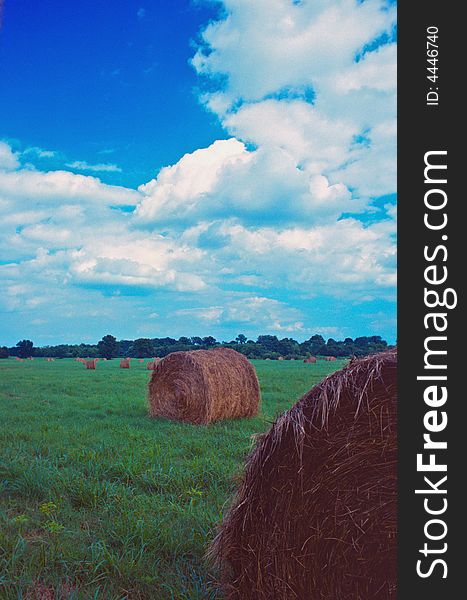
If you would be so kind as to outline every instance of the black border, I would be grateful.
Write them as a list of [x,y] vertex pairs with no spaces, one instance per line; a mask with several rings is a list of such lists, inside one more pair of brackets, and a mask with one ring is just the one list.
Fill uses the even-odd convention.
[[[466,194],[460,187],[461,173],[466,169],[461,162],[466,151],[462,146],[462,132],[465,122],[460,106],[465,69],[462,54],[462,42],[467,36],[459,11],[461,4],[429,0],[422,2],[400,0],[398,7],[398,335],[399,381],[398,433],[399,449],[398,492],[398,598],[403,599],[445,600],[463,597],[460,563],[463,559],[462,538],[465,522],[461,515],[465,502],[461,488],[465,466],[455,466],[455,460],[466,455],[467,432],[460,411],[467,398],[460,382],[463,370],[462,341],[465,330],[462,305],[461,278],[462,260],[466,253],[462,242],[464,236],[462,218]],[[424,385],[415,378],[423,372],[425,331],[423,318],[427,310],[424,304],[424,271],[426,264],[423,255],[424,244],[436,244],[440,233],[429,232],[424,225],[424,154],[431,150],[447,150],[448,178],[448,226],[445,232],[448,236],[448,286],[457,290],[458,307],[448,311],[447,349],[448,425],[443,435],[449,447],[442,455],[447,461],[448,510],[443,516],[448,524],[446,561],[448,566],[447,579],[442,578],[442,569],[437,568],[430,577],[423,579],[416,574],[416,564],[425,540],[423,528],[427,518],[423,505],[423,497],[414,493],[423,485],[423,474],[417,473],[416,456],[423,450],[423,416],[428,409],[423,400]],[[439,78],[435,85],[427,80],[426,28],[433,25],[439,28]],[[439,87],[439,106],[426,106],[426,96],[429,86]]]

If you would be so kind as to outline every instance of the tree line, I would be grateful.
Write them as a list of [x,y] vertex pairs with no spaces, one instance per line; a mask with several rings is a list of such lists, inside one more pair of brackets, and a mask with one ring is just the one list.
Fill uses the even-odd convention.
[[349,337],[339,341],[329,337],[327,341],[318,333],[301,343],[289,337],[280,339],[274,335],[261,335],[255,340],[249,339],[243,334],[239,334],[234,340],[219,342],[213,336],[199,337],[181,337],[177,339],[169,337],[159,338],[140,338],[133,340],[118,340],[112,335],[106,335],[96,344],[63,344],[52,346],[35,347],[31,340],[22,340],[12,347],[0,346],[0,358],[15,356],[23,358],[34,357],[72,358],[82,357],[97,358],[97,357],[110,359],[124,356],[138,358],[163,357],[172,352],[219,347],[231,347],[251,359],[276,359],[280,357],[287,359],[299,359],[311,356],[332,356],[339,357],[364,356],[389,349],[388,343],[379,336],[363,336],[353,339]]

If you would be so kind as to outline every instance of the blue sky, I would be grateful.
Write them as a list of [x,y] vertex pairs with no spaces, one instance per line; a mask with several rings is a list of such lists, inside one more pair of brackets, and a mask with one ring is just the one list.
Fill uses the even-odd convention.
[[[85,159],[92,164],[117,163],[123,172],[100,172],[102,181],[135,187],[151,178],[159,167],[176,162],[181,155],[209,144],[215,139],[227,137],[217,118],[200,107],[195,90],[199,82],[189,62],[199,31],[217,12],[212,4],[195,4],[188,1],[152,2],[113,1],[111,11],[107,0],[84,0],[78,3],[49,0],[34,2],[27,0],[6,0],[4,24],[0,39],[0,103],[1,135],[19,148],[25,145],[52,148],[70,163]],[[63,166],[63,160],[41,162],[44,168]]]
[[393,4],[382,0],[321,0],[294,2],[288,0],[133,2],[86,1],[80,2],[6,0],[0,40],[0,209],[4,217],[0,229],[1,344],[28,337],[38,345],[97,340],[108,332],[122,338],[212,334],[227,341],[242,332],[252,337],[265,333],[304,339],[317,332],[332,338],[378,334],[395,341],[395,149],[396,85],[394,28],[396,15]]

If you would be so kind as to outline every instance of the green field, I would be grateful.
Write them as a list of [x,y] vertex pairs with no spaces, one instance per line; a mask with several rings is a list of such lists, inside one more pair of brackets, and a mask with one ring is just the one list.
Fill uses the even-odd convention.
[[264,398],[259,418],[223,422],[203,427],[146,418],[146,387],[151,372],[134,360],[130,370],[121,370],[117,360],[98,363],[96,371],[88,371],[81,364],[70,360],[16,362],[11,359],[0,361],[0,599],[182,599],[191,600],[220,598],[213,583],[214,577],[203,557],[214,530],[222,515],[252,444],[252,435],[267,430],[275,417],[292,405],[303,393],[329,373],[343,366],[345,361],[309,365],[296,361],[254,361]]

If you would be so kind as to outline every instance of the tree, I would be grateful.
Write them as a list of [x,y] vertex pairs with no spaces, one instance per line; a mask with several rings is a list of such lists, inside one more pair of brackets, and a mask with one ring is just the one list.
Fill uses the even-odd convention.
[[211,347],[217,344],[216,339],[212,336],[207,336],[202,339],[203,344],[206,346]]
[[270,352],[276,352],[280,354],[281,350],[280,343],[276,335],[260,335],[257,339],[257,343],[263,346],[264,349]]
[[151,340],[147,338],[139,338],[134,341],[131,347],[130,352],[131,355],[138,358],[148,358],[154,356],[154,346]]
[[203,343],[203,342],[202,338],[198,336],[193,336],[195,337],[191,337],[191,341],[193,345],[202,345]]
[[236,336],[236,341],[240,344],[245,344],[247,341],[247,337],[243,334],[238,334],[237,338]]
[[117,341],[115,337],[111,335],[105,335],[102,340],[98,342],[97,347],[98,355],[103,358],[111,359],[117,357],[119,348]]
[[5,359],[9,357],[9,351],[7,347],[5,346],[1,347],[0,348],[0,359]]
[[187,337],[183,336],[179,338],[178,343],[180,344],[187,345],[191,345],[192,343],[191,339]]
[[34,346],[32,341],[28,340],[20,340],[16,345],[16,346],[18,350],[18,356],[22,358],[26,358],[31,357],[34,353]]

